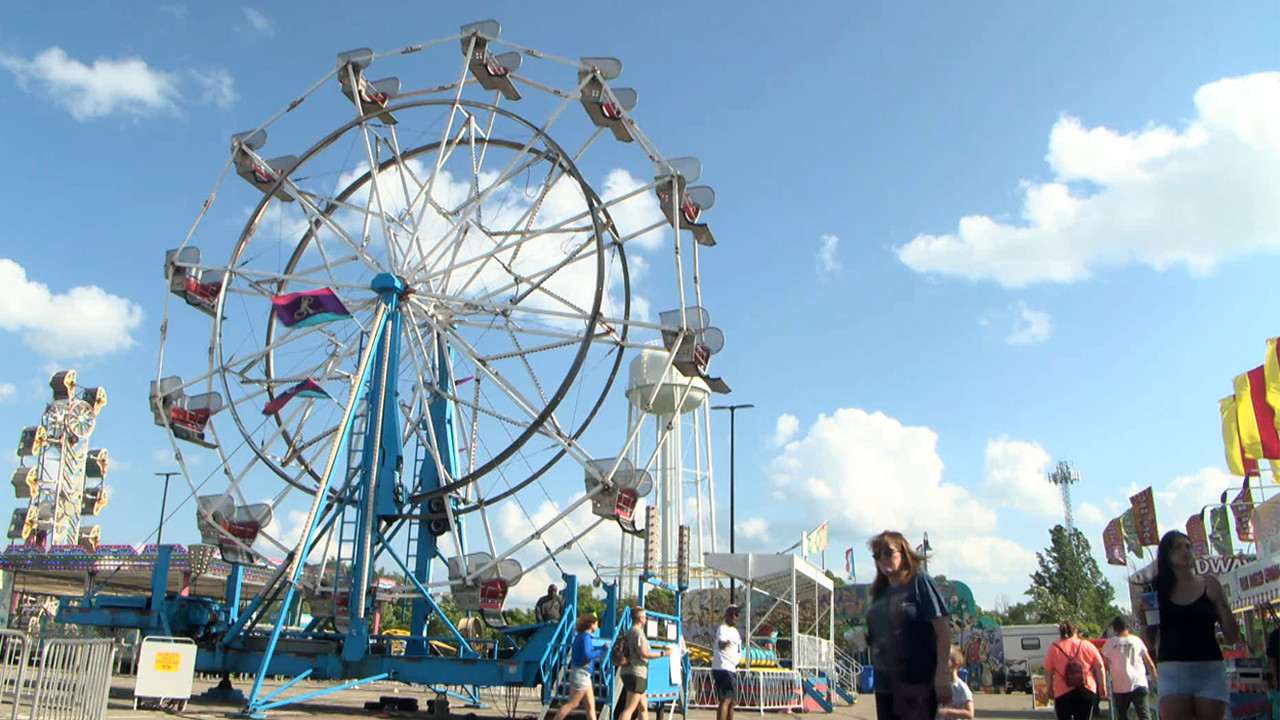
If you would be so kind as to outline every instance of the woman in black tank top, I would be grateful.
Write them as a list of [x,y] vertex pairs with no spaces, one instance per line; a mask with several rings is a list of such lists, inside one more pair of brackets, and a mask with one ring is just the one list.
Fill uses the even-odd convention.
[[1183,533],[1175,530],[1164,534],[1157,551],[1155,587],[1159,614],[1159,623],[1149,629],[1153,633],[1149,640],[1157,649],[1159,712],[1162,720],[1223,720],[1227,711],[1228,690],[1225,667],[1216,634],[1216,625],[1221,624],[1225,641],[1230,645],[1239,642],[1239,629],[1216,577],[1194,575],[1190,539]]

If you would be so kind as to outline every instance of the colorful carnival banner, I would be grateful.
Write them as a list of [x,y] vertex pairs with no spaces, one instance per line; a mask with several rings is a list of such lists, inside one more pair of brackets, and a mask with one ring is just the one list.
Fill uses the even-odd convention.
[[1235,395],[1220,399],[1219,403],[1226,464],[1229,472],[1233,475],[1241,477],[1257,473],[1258,467],[1257,460],[1246,457],[1239,433]]
[[1230,505],[1236,528],[1236,536],[1242,542],[1252,542],[1254,537],[1252,519],[1254,505],[1252,497],[1251,486],[1247,477],[1246,483],[1242,489],[1232,501]]
[[1159,544],[1159,534],[1152,488],[1149,487],[1131,497],[1131,508],[1133,512],[1133,520],[1139,544],[1145,546],[1154,546]]
[[1222,556],[1232,555],[1234,551],[1231,534],[1228,511],[1225,505],[1219,505],[1210,509],[1210,540],[1215,553]]
[[1210,553],[1210,547],[1202,510],[1189,517],[1186,522],[1186,532],[1192,544],[1192,549],[1194,557],[1207,557]]
[[813,554],[824,551],[828,548],[828,523],[825,521],[810,533],[802,533],[803,555]]
[[1267,403],[1266,382],[1263,365],[1237,376],[1233,380],[1238,432],[1245,457],[1256,459],[1280,459],[1280,436],[1275,425],[1276,411]]
[[1125,556],[1124,537],[1120,518],[1113,518],[1103,531],[1103,543],[1108,564],[1123,566],[1127,564]]
[[1123,513],[1120,517],[1124,542],[1129,552],[1133,554],[1139,559],[1143,558],[1142,544],[1138,542],[1138,537],[1134,521],[1132,507]]

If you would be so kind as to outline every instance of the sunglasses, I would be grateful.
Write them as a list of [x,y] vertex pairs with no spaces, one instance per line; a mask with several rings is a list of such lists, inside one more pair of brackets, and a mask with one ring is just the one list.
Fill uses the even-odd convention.
[[877,560],[882,559],[888,559],[900,553],[897,549],[883,549],[872,553],[872,557]]

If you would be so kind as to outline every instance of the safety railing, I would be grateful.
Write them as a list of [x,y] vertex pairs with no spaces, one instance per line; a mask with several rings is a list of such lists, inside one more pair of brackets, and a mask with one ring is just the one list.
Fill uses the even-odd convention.
[[[735,703],[737,708],[763,711],[782,711],[803,708],[803,693],[800,673],[790,670],[749,669],[736,671],[737,690]],[[689,705],[696,708],[715,708],[718,702],[711,668],[691,668],[689,684]]]
[[13,717],[18,717],[19,705],[25,705],[24,693],[30,692],[30,720],[103,720],[105,716],[115,648],[111,639],[55,639],[44,643],[34,687],[28,688],[22,683],[15,699]]
[[801,634],[796,637],[793,667],[803,672],[809,671],[829,673],[833,671],[834,663],[834,644],[829,640],[814,636]]
[[[0,716],[17,717],[19,702],[22,697],[27,669],[30,663],[31,644],[25,633],[15,630],[0,630]],[[9,708],[8,714],[3,712],[3,708]]]

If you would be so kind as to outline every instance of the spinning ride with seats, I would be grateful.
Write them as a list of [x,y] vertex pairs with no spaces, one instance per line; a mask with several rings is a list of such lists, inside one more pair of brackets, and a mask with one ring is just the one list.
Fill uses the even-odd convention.
[[[567,60],[500,40],[496,21],[465,25],[456,36],[383,53],[362,49],[340,53],[331,73],[261,126],[232,136],[228,164],[258,195],[239,236],[224,250],[211,193],[185,242],[163,258],[168,290],[160,366],[149,397],[156,424],[167,429],[196,504],[201,538],[236,567],[273,567],[273,577],[245,604],[233,579],[220,602],[198,601],[207,614],[197,669],[207,672],[246,672],[256,676],[244,710],[252,716],[295,700],[261,692],[265,675],[341,679],[353,684],[387,678],[434,686],[541,686],[546,700],[566,657],[576,608],[576,577],[565,575],[565,613],[560,622],[508,628],[502,611],[512,587],[606,522],[639,534],[635,520],[652,485],[653,456],[633,457],[638,427],[619,438],[596,423],[625,361],[647,347],[686,381],[728,390],[706,370],[724,339],[703,321],[698,250],[716,243],[701,215],[715,201],[694,158],[667,159],[635,124],[636,91],[611,86],[623,68],[613,57]],[[412,87],[398,78],[368,79],[372,67],[427,59],[445,68],[461,47],[459,72],[437,84]],[[376,634],[371,621],[379,594],[411,598],[408,635]],[[445,592],[499,633],[497,641],[474,638],[448,622],[432,595]],[[308,148],[297,143],[300,109],[323,103],[322,123],[337,116],[344,101],[347,117]],[[644,299],[670,309],[654,321],[635,311],[637,291],[627,260],[632,249],[647,253]],[[81,602],[78,621],[109,624],[105,598]],[[585,492],[552,496],[543,483],[585,475]],[[170,597],[154,613],[178,613],[197,599]],[[289,627],[303,598],[312,613],[305,626]],[[377,583],[379,566],[400,574],[391,589]],[[430,618],[445,620],[443,638],[426,634]],[[208,365],[195,371],[182,361],[198,351]],[[610,607],[601,628],[607,634],[619,618]],[[210,326],[203,336],[192,321],[203,316]],[[295,152],[270,158],[268,146]]]

